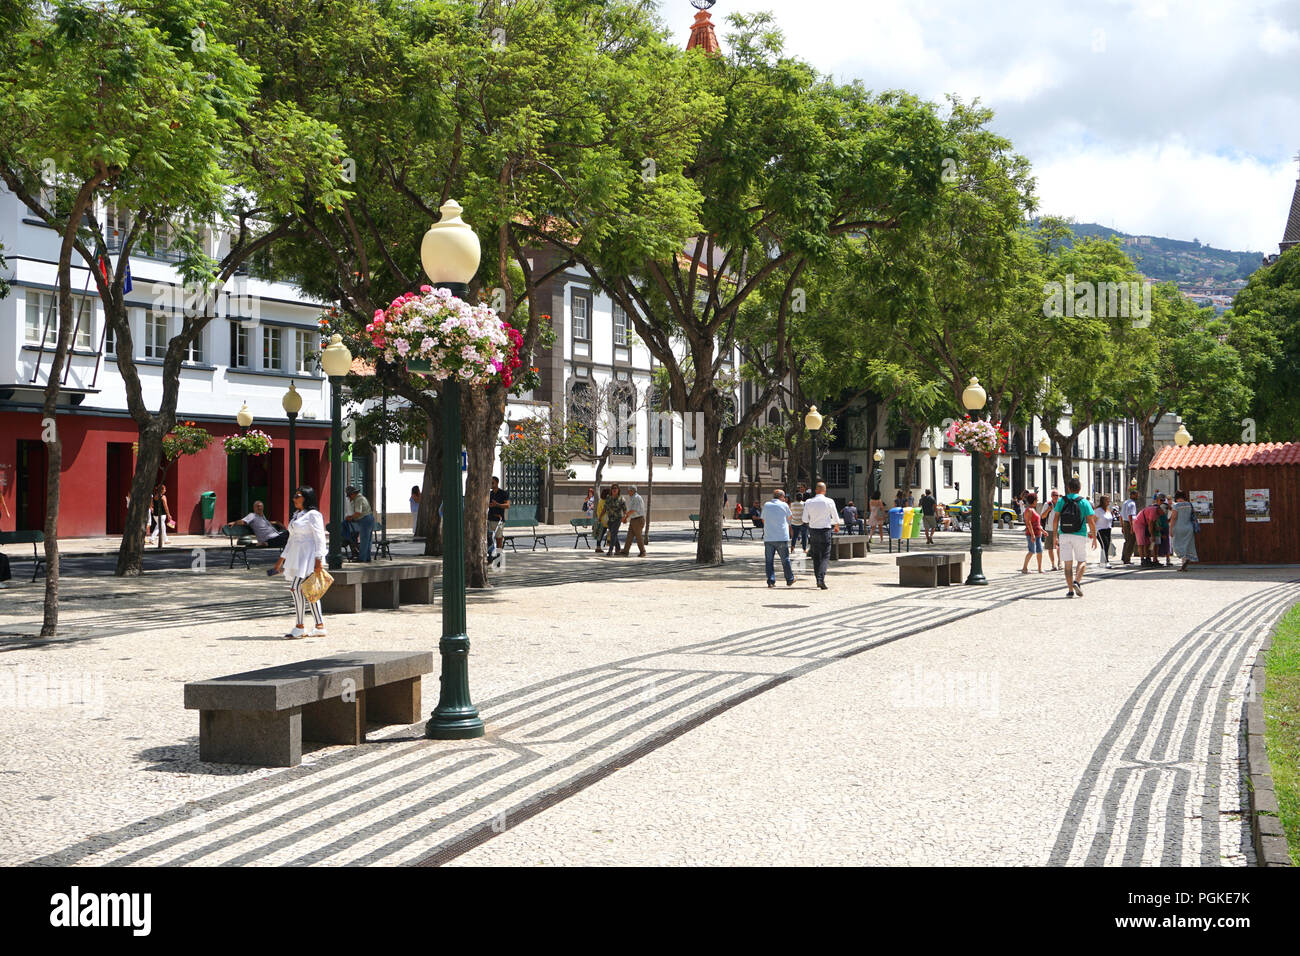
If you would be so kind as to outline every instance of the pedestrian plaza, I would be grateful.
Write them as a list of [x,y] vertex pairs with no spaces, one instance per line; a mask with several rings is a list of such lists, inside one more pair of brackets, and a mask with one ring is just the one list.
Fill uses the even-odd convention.
[[[1083,600],[1067,600],[1060,574],[1020,574],[1024,534],[998,531],[983,558],[988,587],[901,588],[893,556],[879,545],[866,557],[832,563],[823,592],[807,570],[792,587],[765,587],[762,542],[728,541],[722,565],[697,567],[689,529],[684,523],[655,526],[647,557],[602,557],[553,537],[550,551],[511,553],[493,588],[468,595],[469,683],[488,732],[480,740],[428,741],[421,725],[375,728],[362,746],[318,746],[288,769],[199,762],[197,714],[181,705],[184,683],[340,652],[438,650],[441,604],[328,616],[326,639],[282,641],[293,611],[282,579],[267,580],[259,554],[248,571],[215,558],[122,580],[89,569],[61,581],[62,621],[57,639],[38,640],[43,582],[28,583],[20,561],[0,604],[0,644],[9,706],[0,708],[0,863],[98,865],[922,864],[1248,866],[1255,862],[1246,810],[1242,716],[1251,666],[1273,623],[1300,595],[1296,568],[1198,567],[1191,573],[1089,565]],[[935,548],[962,551],[970,536],[941,532]],[[439,697],[436,671],[423,679],[425,715]],[[398,562],[419,549],[407,539],[394,545]]]

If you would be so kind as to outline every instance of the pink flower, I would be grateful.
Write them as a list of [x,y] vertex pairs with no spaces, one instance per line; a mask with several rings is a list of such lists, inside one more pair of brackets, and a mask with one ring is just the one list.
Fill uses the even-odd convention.
[[433,292],[433,287],[429,285],[422,285],[420,288],[420,292],[426,294]]

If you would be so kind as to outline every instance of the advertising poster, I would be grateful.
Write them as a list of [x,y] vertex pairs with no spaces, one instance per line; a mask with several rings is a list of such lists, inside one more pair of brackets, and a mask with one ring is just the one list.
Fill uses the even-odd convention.
[[1196,519],[1202,524],[1213,523],[1214,517],[1214,494],[1213,490],[1203,491],[1194,490],[1189,492],[1190,501],[1193,507]]
[[1270,490],[1266,488],[1262,489],[1249,489],[1245,490],[1245,521],[1250,522],[1270,522]]

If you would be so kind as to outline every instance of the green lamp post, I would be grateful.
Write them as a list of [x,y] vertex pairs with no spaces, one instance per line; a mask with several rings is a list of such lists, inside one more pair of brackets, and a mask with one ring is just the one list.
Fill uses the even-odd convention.
[[823,417],[818,411],[817,407],[813,405],[805,417],[805,425],[810,433],[810,444],[811,472],[810,492],[815,496],[817,484],[816,461],[817,442],[819,431],[823,423]]
[[[441,669],[439,702],[426,724],[426,738],[444,740],[482,737],[486,728],[471,699],[468,675],[469,638],[467,634],[464,505],[460,464],[461,452],[460,383],[451,377],[439,384],[442,433],[443,542],[444,546],[442,635],[439,645]],[[481,255],[478,238],[470,226],[461,220],[462,207],[452,199],[441,206],[441,219],[426,232],[421,245],[422,268],[435,286],[445,288],[460,299],[466,297],[467,285],[477,271]]]
[[289,496],[288,507],[286,511],[286,521],[293,516],[293,495],[296,490],[296,446],[295,425],[302,406],[302,396],[296,390],[295,383],[292,379],[289,388],[282,398],[282,406],[289,420]]
[[[971,451],[972,475],[972,491],[971,570],[965,584],[970,585],[988,585],[982,570],[981,514],[980,466],[977,457],[979,452]],[[977,379],[972,377],[962,396],[962,403],[969,412],[976,413],[983,409],[987,396],[985,391],[979,384]]]
[[[250,512],[248,454],[246,450],[241,450],[241,518]],[[241,430],[241,434],[245,436],[254,419],[245,401],[241,406],[236,418]]]
[[343,563],[340,545],[343,508],[343,491],[344,483],[342,458],[341,411],[341,396],[343,379],[351,369],[352,355],[344,343],[340,334],[336,333],[331,337],[328,347],[322,351],[321,360],[322,367],[330,381],[331,403],[331,432],[330,513],[329,546],[327,564],[330,570],[340,570]]

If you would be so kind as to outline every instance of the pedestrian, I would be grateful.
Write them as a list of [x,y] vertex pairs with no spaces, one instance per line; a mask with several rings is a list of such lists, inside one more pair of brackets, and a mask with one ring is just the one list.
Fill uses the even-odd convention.
[[920,506],[922,513],[923,526],[927,544],[933,544],[933,537],[937,527],[936,500],[930,489],[926,489],[920,500]]
[[791,515],[790,521],[791,529],[791,549],[798,542],[806,555],[808,548],[808,527],[804,520],[805,501],[806,493],[800,484],[801,489],[794,502],[790,503]]
[[592,516],[593,509],[595,502],[594,488],[588,487],[587,495],[582,506],[583,515]]
[[1175,491],[1175,501],[1171,518],[1173,548],[1182,559],[1182,564],[1179,568],[1179,572],[1187,572],[1190,562],[1200,562],[1194,538],[1198,527],[1193,506],[1190,502],[1188,493],[1184,490]]
[[409,502],[411,513],[413,520],[412,524],[415,525],[415,518],[418,514],[421,498],[421,488],[418,486],[412,486]]
[[1110,568],[1110,552],[1112,532],[1112,516],[1109,496],[1103,495],[1099,500],[1096,512],[1096,526],[1101,555],[1102,567]]
[[637,543],[640,558],[647,554],[644,531],[645,523],[646,505],[643,497],[639,495],[637,486],[629,485],[626,512],[627,533],[621,555],[627,556],[633,543]]
[[175,528],[175,522],[169,511],[165,484],[160,483],[155,486],[150,505],[151,524],[148,542],[153,543],[161,539],[164,546],[171,544],[167,532],[168,527]]
[[1172,567],[1172,552],[1171,541],[1170,504],[1167,497],[1163,492],[1157,493],[1158,509],[1156,524],[1158,535],[1156,543],[1156,562],[1158,566],[1160,556],[1165,559],[1164,563],[1165,567]]
[[827,589],[825,578],[832,540],[832,535],[838,531],[840,520],[834,502],[825,495],[826,487],[824,482],[817,482],[816,495],[804,503],[804,521],[809,530],[809,552],[812,557],[813,567],[818,587],[823,590]]
[[1092,549],[1097,549],[1097,533],[1094,509],[1090,502],[1079,494],[1081,483],[1079,478],[1071,476],[1066,482],[1067,493],[1063,498],[1059,497],[1053,508],[1053,525],[1056,532],[1067,585],[1067,597],[1083,596],[1081,581],[1084,574],[1089,542]]
[[1040,512],[1040,517],[1043,521],[1045,541],[1044,546],[1051,562],[1051,571],[1057,571],[1060,560],[1060,547],[1058,537],[1058,533],[1055,529],[1054,522],[1049,519],[1060,498],[1059,490],[1053,489],[1049,500]]
[[1027,539],[1027,553],[1023,563],[1021,573],[1026,574],[1030,573],[1028,568],[1031,556],[1037,555],[1037,573],[1043,573],[1043,529],[1042,520],[1034,506],[1036,502],[1036,495],[1031,492],[1025,494],[1024,502],[1026,506],[1024,511],[1025,525],[1025,532]]
[[[287,639],[327,636],[319,600],[309,603],[301,591],[302,582],[309,576],[322,570],[327,548],[324,519],[318,509],[316,494],[311,486],[302,486],[292,495],[296,510],[289,522],[289,539],[272,569],[267,572],[271,576],[282,572],[289,583],[294,602],[296,617],[295,627],[283,636]],[[315,626],[311,632],[305,629],[305,612],[310,607]]]
[[762,510],[763,519],[766,581],[769,588],[775,587],[774,557],[779,554],[787,586],[792,586],[795,581],[789,558],[791,509],[786,500],[786,493],[781,489],[775,489],[771,500],[764,504]]
[[858,511],[853,500],[849,500],[843,512],[843,516],[847,533],[852,534],[858,533],[859,515]]
[[603,541],[606,534],[606,528],[604,520],[605,510],[609,495],[609,487],[603,487],[600,491],[599,495],[595,502],[593,516],[593,528],[595,544],[595,553],[602,552]]
[[493,555],[495,551],[504,545],[504,530],[502,526],[507,518],[510,505],[510,499],[508,491],[501,487],[499,476],[492,476],[487,505],[488,536],[487,545],[489,560]]
[[869,502],[869,514],[868,537],[874,529],[879,541],[883,543],[887,519],[883,500],[878,490]]
[[607,529],[608,550],[606,556],[612,556],[619,551],[618,531],[627,507],[621,495],[619,483],[613,483],[610,487],[609,495],[605,507],[605,521]]
[[1142,552],[1142,561],[1140,566],[1144,568],[1153,568],[1159,566],[1157,555],[1159,540],[1158,520],[1160,512],[1159,505],[1159,492],[1152,502],[1141,510],[1135,524],[1135,528],[1139,546]]
[[1137,545],[1134,523],[1139,509],[1139,494],[1136,488],[1129,490],[1129,496],[1123,503],[1121,514],[1122,530],[1124,541],[1121,563],[1130,566],[1132,557]]

